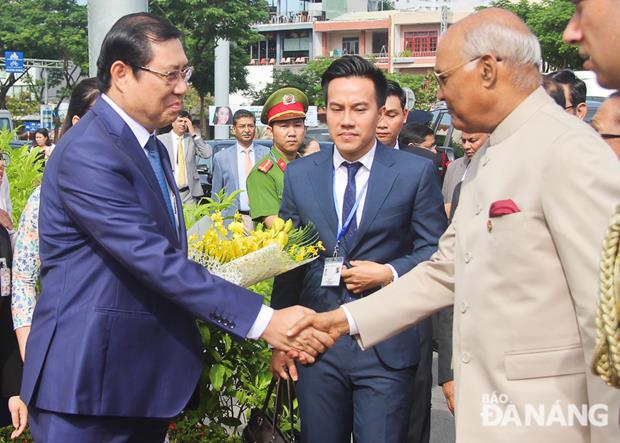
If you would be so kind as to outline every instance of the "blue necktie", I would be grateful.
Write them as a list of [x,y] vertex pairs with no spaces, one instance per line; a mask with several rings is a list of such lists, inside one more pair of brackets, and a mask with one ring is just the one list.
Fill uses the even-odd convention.
[[154,136],[150,136],[146,146],[149,161],[154,171],[156,177],[166,205],[170,219],[173,225],[176,226],[174,214],[166,180],[159,153],[157,146],[157,142]]
[[[348,180],[343,199],[342,224],[344,225],[355,203],[357,195],[356,194],[356,186],[355,177],[362,164],[363,163],[357,162],[352,163],[344,162],[341,164],[346,167],[348,171]],[[357,215],[354,215],[347,230],[343,236],[343,242],[347,250],[347,252],[352,245],[357,231]]]
[[[342,223],[344,225],[355,203],[357,195],[355,177],[359,169],[363,165],[359,162],[352,163],[344,162],[341,164],[346,167],[348,171],[348,179],[343,200]],[[343,245],[346,250],[346,256],[347,256],[352,245],[357,231],[357,215],[354,215],[347,230],[344,234],[342,239]],[[350,292],[344,286],[342,296],[342,302],[345,303],[353,301],[358,298]]]

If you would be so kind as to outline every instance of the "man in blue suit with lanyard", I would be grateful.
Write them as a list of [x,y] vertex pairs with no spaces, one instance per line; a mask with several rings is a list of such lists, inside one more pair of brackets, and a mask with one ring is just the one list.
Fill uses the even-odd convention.
[[[346,56],[333,62],[322,77],[327,123],[334,147],[291,163],[285,172],[283,198],[280,215],[302,225],[314,224],[326,248],[325,254],[306,266],[276,278],[272,298],[272,307],[280,308],[300,304],[318,311],[328,311],[356,298],[365,296],[392,282],[432,255],[446,226],[440,186],[431,161],[386,147],[376,141],[375,131],[385,99],[386,81],[383,74],[369,62],[359,56]],[[352,433],[356,443],[400,443],[406,440],[416,367],[420,357],[418,329],[412,329],[402,333],[366,352],[362,351],[352,337],[343,337],[311,366],[296,365],[284,352],[274,350],[272,358],[272,371],[282,377],[296,379],[300,406],[302,442],[350,443]]]
[[188,260],[186,235],[180,197],[166,151],[153,132],[173,121],[180,111],[191,72],[175,27],[152,14],[142,13],[122,17],[105,36],[97,66],[101,93],[94,107],[63,138],[47,165],[42,187],[40,213],[40,252],[42,260],[42,293],[37,305],[27,346],[21,396],[30,408],[31,429],[37,443],[96,442],[164,442],[168,420],[184,409],[195,391],[202,367],[202,345],[195,318],[205,320],[240,338],[262,338],[278,349],[303,349],[306,343],[320,352],[324,347],[313,337],[286,338],[286,330],[293,321],[309,311],[301,307],[275,312],[262,304],[262,297],[209,274],[204,268]]

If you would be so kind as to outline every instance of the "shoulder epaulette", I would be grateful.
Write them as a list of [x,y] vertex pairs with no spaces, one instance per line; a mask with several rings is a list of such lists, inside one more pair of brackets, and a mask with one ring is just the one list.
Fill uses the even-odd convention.
[[261,172],[266,174],[273,166],[274,164],[272,160],[270,159],[265,159],[264,161],[260,163],[260,164],[257,168],[257,170]]

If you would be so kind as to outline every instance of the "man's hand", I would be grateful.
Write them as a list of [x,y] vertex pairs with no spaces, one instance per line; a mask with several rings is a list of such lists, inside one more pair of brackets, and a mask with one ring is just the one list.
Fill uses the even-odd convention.
[[352,268],[343,268],[341,275],[348,290],[355,294],[359,294],[364,291],[390,283],[393,279],[393,275],[391,269],[386,265],[381,264],[369,261],[356,260],[350,262]]
[[339,308],[339,309],[324,313],[307,315],[297,322],[288,332],[288,337],[294,337],[304,332],[305,331],[314,329],[318,331],[322,331],[328,334],[334,341],[338,338],[349,333],[349,326],[346,315],[343,309]]
[[280,350],[287,351],[295,350],[305,352],[310,359],[306,363],[314,363],[314,357],[319,353],[323,352],[335,343],[334,339],[327,333],[310,328],[306,328],[298,333],[293,335],[287,335],[287,331],[299,320],[305,315],[315,314],[313,310],[300,306],[293,306],[288,308],[280,310],[275,310],[272,318],[262,336],[265,341],[275,348]]
[[9,214],[4,210],[0,209],[0,224],[6,228],[8,230],[12,230],[13,228],[13,223],[11,218]]
[[442,390],[444,395],[446,399],[447,405],[451,413],[454,415],[455,407],[454,381],[452,379],[451,381],[445,382],[442,386]]
[[[278,350],[272,350],[271,367],[271,371],[273,375],[288,381],[289,373],[294,382],[298,380],[298,375],[294,361],[291,357],[288,356],[286,352]],[[288,372],[287,374],[286,368],[288,368]]]
[[11,414],[12,424],[15,429],[11,434],[10,438],[14,439],[20,436],[24,430],[27,424],[28,413],[26,404],[21,400],[19,396],[11,396],[8,401],[8,407]]
[[185,118],[185,124],[188,131],[191,137],[192,135],[192,138],[195,134],[195,130],[191,121],[189,118]]

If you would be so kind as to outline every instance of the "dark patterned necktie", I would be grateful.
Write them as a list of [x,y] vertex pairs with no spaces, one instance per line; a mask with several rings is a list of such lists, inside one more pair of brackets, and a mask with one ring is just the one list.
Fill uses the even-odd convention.
[[[344,225],[355,204],[357,194],[355,177],[357,173],[362,165],[362,163],[358,162],[351,163],[343,162],[342,165],[346,167],[348,171],[348,180],[343,199],[342,220],[342,225]],[[343,236],[343,242],[347,250],[348,251],[353,244],[357,230],[357,216],[354,215],[347,230]]]
[[149,161],[153,169],[168,211],[169,216],[173,226],[176,226],[174,214],[166,180],[159,153],[157,146],[157,142],[154,136],[150,136],[146,146]]

